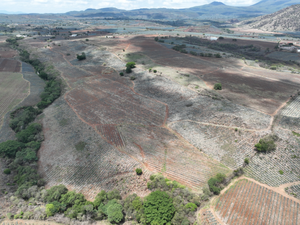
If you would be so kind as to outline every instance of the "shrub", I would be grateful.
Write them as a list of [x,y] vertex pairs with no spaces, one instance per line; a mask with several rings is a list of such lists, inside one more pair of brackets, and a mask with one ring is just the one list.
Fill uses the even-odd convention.
[[157,70],[153,70],[154,73],[157,73]]
[[84,194],[79,193],[74,192],[76,191],[69,191],[65,194],[62,194],[60,201],[60,202],[68,207],[71,207],[76,204],[77,205],[83,204],[86,201],[83,195]]
[[265,153],[272,151],[276,149],[276,143],[275,145],[274,141],[277,140],[277,136],[271,135],[265,137],[261,139],[260,138],[259,144],[258,142],[255,146],[257,151],[260,152],[267,152]]
[[223,40],[225,38],[221,36],[222,37],[217,38],[220,40]]
[[18,151],[22,150],[25,146],[24,143],[18,142],[19,141],[10,140],[5,142],[0,143],[0,154],[4,154],[6,156],[10,158],[14,158],[17,152]]
[[53,216],[56,212],[55,206],[52,204],[47,204],[46,207],[46,211],[47,217]]
[[7,168],[8,169],[4,169],[3,173],[4,171],[4,174],[10,174],[11,172],[11,170]]
[[37,123],[32,123],[34,124],[29,125],[26,129],[16,134],[16,137],[19,142],[27,143],[36,140],[35,135],[42,131],[42,127],[41,125]]
[[277,70],[277,67],[275,66],[271,66],[270,69],[273,70]]
[[86,55],[83,51],[81,55],[77,54],[77,59],[80,61],[86,59]]
[[193,212],[197,209],[197,205],[193,203],[188,203],[185,205],[185,209],[186,208]]
[[279,170],[279,173],[282,175],[285,173],[281,170]]
[[86,39],[86,41],[89,41],[89,39]]
[[33,212],[25,212],[23,216],[23,219],[33,219]]
[[215,177],[211,178],[208,180],[208,184],[210,191],[217,195],[219,195],[221,190],[222,190],[221,186],[220,185],[225,179],[225,174],[218,173]]
[[130,80],[135,80],[137,78],[133,76],[132,77],[131,75]]
[[48,203],[56,201],[58,201],[60,200],[62,195],[66,194],[68,191],[68,190],[64,185],[60,184],[61,185],[54,186],[47,190],[45,197],[44,196],[44,201]]
[[124,73],[122,72],[119,73],[120,76],[124,76]]
[[245,164],[249,164],[249,159],[247,158],[245,158],[244,161]]
[[222,90],[222,86],[221,83],[217,83],[214,85],[214,89],[217,90]]
[[138,168],[135,170],[137,175],[141,175],[142,173],[142,169]]
[[173,200],[166,192],[160,191],[155,191],[151,193],[145,198],[144,207],[144,212],[146,217],[146,221],[147,223],[151,223],[156,222],[156,224],[165,224],[171,221],[175,213],[175,208],[173,204]]

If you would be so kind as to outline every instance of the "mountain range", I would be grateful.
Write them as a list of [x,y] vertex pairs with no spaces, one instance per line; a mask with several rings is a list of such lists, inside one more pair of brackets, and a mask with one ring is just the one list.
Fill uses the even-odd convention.
[[242,7],[238,6],[228,6],[221,2],[216,1],[209,4],[187,8],[180,9],[160,8],[143,8],[131,10],[124,10],[115,8],[87,9],[84,11],[72,11],[65,14],[78,17],[101,17],[122,18],[145,19],[173,20],[188,19],[207,19],[230,18],[247,18],[256,17],[272,13],[292,5],[298,4],[300,0],[263,0],[251,6],[246,6]]

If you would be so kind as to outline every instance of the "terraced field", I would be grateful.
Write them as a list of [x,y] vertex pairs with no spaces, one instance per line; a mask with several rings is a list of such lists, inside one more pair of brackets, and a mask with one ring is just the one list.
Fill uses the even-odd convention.
[[23,79],[23,78],[22,74],[18,73],[0,72],[0,127],[2,126],[4,115],[8,112],[19,103],[28,95],[29,87],[29,83]]
[[299,224],[300,220],[300,216],[299,212],[300,208],[300,204],[282,195],[267,188],[245,179],[239,181],[219,198],[218,202],[215,207],[215,211],[225,224],[231,225],[236,224],[236,225],[243,224],[271,224],[277,225],[281,224],[290,225]]

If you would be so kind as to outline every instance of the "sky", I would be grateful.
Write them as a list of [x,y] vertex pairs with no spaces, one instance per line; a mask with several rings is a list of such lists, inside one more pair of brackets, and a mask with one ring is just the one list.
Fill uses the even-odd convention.
[[[0,11],[16,12],[33,13],[62,13],[70,11],[79,11],[84,10],[88,8],[96,8],[96,9],[108,7],[115,7],[120,9],[124,9],[131,10],[129,9],[148,8],[186,8],[208,4],[215,0],[0,0]],[[261,0],[218,0],[225,4],[235,6],[248,6],[256,3]]]

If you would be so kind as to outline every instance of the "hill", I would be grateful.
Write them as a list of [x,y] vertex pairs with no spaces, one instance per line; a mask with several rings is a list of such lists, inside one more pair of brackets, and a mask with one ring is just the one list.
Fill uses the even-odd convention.
[[300,18],[300,4],[296,5],[291,6],[274,13],[267,15],[255,18],[250,20],[244,21],[239,25],[241,25],[247,28],[262,29],[260,30],[271,31],[300,31],[300,26],[299,22]]

